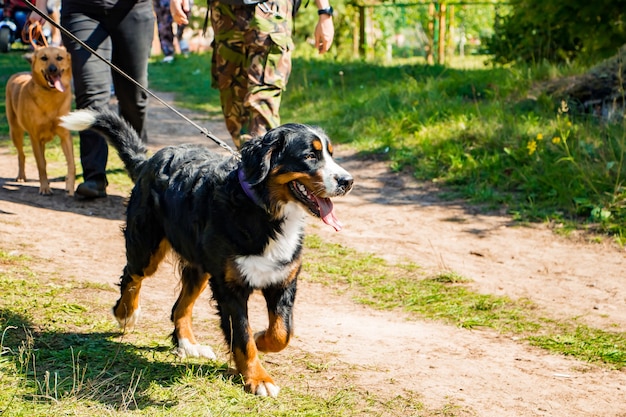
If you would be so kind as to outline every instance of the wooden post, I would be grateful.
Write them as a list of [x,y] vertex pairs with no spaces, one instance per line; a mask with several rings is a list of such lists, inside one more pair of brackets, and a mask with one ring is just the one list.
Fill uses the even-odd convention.
[[363,33],[362,25],[363,19],[362,20],[363,11],[363,7],[358,5],[358,11],[355,17],[355,21],[353,27],[353,37],[352,41],[353,57],[357,58],[361,55],[362,51]]
[[438,62],[441,66],[445,64],[446,46],[446,3],[442,2],[440,6],[439,16],[439,27],[438,50]]
[[365,6],[364,9],[364,40],[365,38],[364,47],[364,55],[366,60],[372,59],[373,51],[372,20],[373,8]]
[[448,31],[449,35],[446,44],[447,54],[453,56],[454,54],[454,41],[456,36],[455,17],[455,7],[452,3],[449,8]]
[[435,25],[435,4],[431,2],[428,8],[428,28],[427,26],[428,34],[428,42],[426,54],[426,58],[427,64],[432,65],[434,64],[434,55],[433,57],[434,49]]
[[367,10],[364,6],[359,6],[359,20],[360,18],[359,25],[359,52],[362,57],[365,55],[366,47],[368,41],[367,38],[366,24],[367,18],[366,16]]

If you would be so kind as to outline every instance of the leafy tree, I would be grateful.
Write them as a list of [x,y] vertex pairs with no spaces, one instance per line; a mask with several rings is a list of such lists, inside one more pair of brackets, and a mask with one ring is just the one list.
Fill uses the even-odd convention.
[[626,29],[624,19],[626,11],[626,0],[568,0],[567,2],[559,0],[511,0],[509,7],[500,7],[500,14],[496,21],[494,35],[486,42],[497,63],[519,62],[534,63],[545,60],[555,63],[571,62],[576,59],[591,61],[601,59],[615,54],[621,45],[626,44]]

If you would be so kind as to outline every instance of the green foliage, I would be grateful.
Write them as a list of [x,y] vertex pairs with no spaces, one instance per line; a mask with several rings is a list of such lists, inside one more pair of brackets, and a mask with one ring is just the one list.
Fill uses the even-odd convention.
[[605,58],[614,54],[626,41],[626,28],[623,23],[626,1],[600,0],[591,2],[580,0],[564,2],[552,0],[510,0],[510,6],[499,8],[501,15],[496,21],[494,34],[487,43],[489,52],[494,55],[495,62],[502,63],[516,62],[537,63],[546,60],[554,63],[569,62],[578,58],[586,60]]
[[5,87],[9,77],[15,73],[30,70],[30,66],[26,59],[23,59],[24,50],[14,50],[10,52],[0,55],[0,68],[3,68],[0,72],[0,97],[3,97],[0,100],[0,142],[4,136],[8,136],[8,123],[6,118],[5,95]]

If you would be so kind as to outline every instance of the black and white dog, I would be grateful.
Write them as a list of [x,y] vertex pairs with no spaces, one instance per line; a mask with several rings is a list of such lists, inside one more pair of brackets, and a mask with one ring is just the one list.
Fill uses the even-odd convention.
[[[81,110],[62,117],[62,125],[71,130],[92,129],[104,135],[118,153],[135,185],[128,204],[125,231],[127,263],[121,277],[121,296],[112,310],[121,327],[131,327],[137,322],[140,310],[139,297],[142,280],[155,272],[159,263],[171,248],[180,258],[182,286],[171,316],[174,326],[173,340],[180,355],[216,358],[211,348],[197,343],[192,330],[192,311],[195,301],[209,284],[218,309],[223,333],[231,350],[237,370],[243,376],[246,389],[257,395],[275,397],[280,391],[259,360],[257,351],[278,352],[287,346],[293,331],[293,308],[300,269],[305,222],[308,213],[340,231],[341,226],[334,214],[330,198],[345,195],[353,186],[353,177],[332,159],[333,148],[327,136],[320,129],[300,124],[284,124],[244,144],[240,158],[219,155],[200,145],[184,145],[163,148],[148,159],[145,147],[133,129],[114,113]],[[254,334],[249,324],[247,304],[250,293],[259,289],[266,299],[269,321],[267,329]]]

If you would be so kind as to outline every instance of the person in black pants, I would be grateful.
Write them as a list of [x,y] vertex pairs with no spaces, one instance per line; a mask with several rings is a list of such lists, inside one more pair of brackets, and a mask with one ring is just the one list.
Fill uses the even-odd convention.
[[[61,9],[61,25],[78,38],[133,79],[147,88],[147,71],[154,31],[154,17],[152,0],[62,0]],[[148,97],[146,92],[117,72],[70,37],[63,34],[63,43],[71,54],[76,108],[100,110],[109,106],[112,82],[117,97],[119,114],[137,131],[142,139],[147,143],[146,122]],[[82,131],[80,135],[80,155],[84,181],[76,189],[76,195],[86,198],[106,197],[106,168],[108,157],[108,145],[103,137],[91,131]],[[37,0],[37,5],[40,10],[45,10],[46,0]],[[38,18],[37,13],[31,13],[31,21]]]

